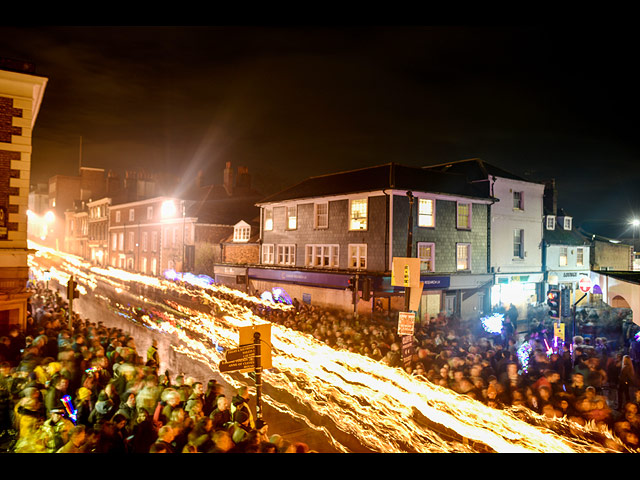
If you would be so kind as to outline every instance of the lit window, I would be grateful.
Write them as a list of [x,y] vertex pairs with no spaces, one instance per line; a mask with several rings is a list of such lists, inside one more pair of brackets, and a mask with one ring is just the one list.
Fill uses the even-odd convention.
[[234,231],[233,242],[246,242],[250,239],[250,235],[251,227],[245,222],[241,222],[234,227]]
[[316,203],[315,206],[315,228],[328,228],[328,203]]
[[562,247],[560,248],[559,261],[559,266],[567,266],[568,264],[568,247]]
[[265,264],[273,264],[274,262],[274,245],[272,244],[266,244],[262,245],[262,263]]
[[418,225],[421,227],[434,227],[434,199],[424,199],[420,198],[418,205]]
[[297,206],[293,205],[295,206],[292,206],[286,207],[287,217],[287,227],[289,230],[293,230],[297,228]]
[[367,244],[349,244],[349,268],[356,269],[367,269]]
[[514,229],[513,250],[513,256],[516,258],[524,258],[524,230],[520,229]]
[[266,208],[264,211],[264,230],[270,231],[273,230],[273,210],[270,208]]
[[456,265],[457,270],[470,270],[470,244],[466,243],[458,243],[456,246],[456,252],[457,252],[456,256],[457,260]]
[[367,217],[368,199],[364,199],[360,199],[352,200],[350,206],[350,219],[349,230],[367,230]]
[[457,203],[457,228],[464,229],[471,229],[471,204],[467,203]]
[[582,248],[577,248],[576,255],[576,266],[584,266],[584,249]]
[[420,270],[423,271],[431,272],[435,271],[434,266],[434,259],[435,243],[426,243],[420,242],[417,244],[418,256],[421,262]]
[[283,265],[296,265],[295,252],[295,245],[277,245],[277,263]]

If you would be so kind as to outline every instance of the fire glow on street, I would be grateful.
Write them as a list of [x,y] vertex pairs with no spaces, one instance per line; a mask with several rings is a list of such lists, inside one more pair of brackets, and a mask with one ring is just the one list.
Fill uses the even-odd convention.
[[[592,426],[569,425],[562,419],[550,420],[527,413],[530,421],[524,421],[515,409],[497,410],[474,400],[358,354],[334,349],[305,334],[274,324],[271,329],[271,355],[273,368],[262,372],[262,380],[272,391],[279,391],[296,401],[285,403],[266,393],[261,399],[277,410],[302,420],[312,429],[323,432],[338,451],[350,452],[325,426],[333,424],[371,451],[385,453],[403,452],[418,453],[471,452],[484,451],[503,453],[587,453],[621,451],[619,441],[607,434],[603,445],[590,441]],[[264,303],[273,308],[293,308],[287,305],[275,304],[216,284],[185,287],[184,283],[136,274],[112,268],[98,268],[76,257],[31,244],[36,253],[31,255],[30,268],[36,280],[42,280],[47,269],[49,278],[64,285],[73,274],[82,294],[93,292],[99,284],[108,285],[117,293],[126,292],[134,284],[173,294],[194,297],[219,315],[168,300],[163,304],[141,296],[140,303],[159,314],[153,319],[143,314],[145,325],[177,339],[171,343],[176,351],[208,366],[215,372],[224,356],[223,349],[237,348],[239,327],[266,322],[248,308],[228,300],[232,295],[244,301]],[[297,401],[323,422],[315,422],[294,408]],[[238,384],[237,377],[221,373],[230,384]],[[242,374],[246,383],[251,384],[250,374]],[[452,431],[454,435],[442,435],[437,432]],[[114,309],[121,308],[105,297]],[[48,262],[58,267],[44,266]]]

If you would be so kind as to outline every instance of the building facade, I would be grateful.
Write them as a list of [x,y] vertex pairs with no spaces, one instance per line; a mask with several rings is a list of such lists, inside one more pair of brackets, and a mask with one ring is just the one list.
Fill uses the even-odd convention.
[[[261,201],[261,255],[259,268],[250,268],[248,276],[253,289],[258,292],[283,287],[291,297],[307,303],[337,306],[347,310],[369,312],[377,308],[395,311],[404,309],[404,289],[391,284],[393,258],[419,257],[421,266],[420,279],[424,286],[418,312],[422,318],[434,316],[444,309],[462,315],[482,312],[492,277],[488,272],[487,240],[488,236],[488,208],[492,200],[461,177],[392,164],[312,178]],[[356,297],[349,288],[350,281],[357,277],[360,292]]]
[[48,79],[35,75],[35,68],[30,64],[0,60],[0,332],[5,335],[10,326],[26,327],[27,305],[28,298],[27,285],[29,277],[27,232],[28,228],[28,201],[31,172],[32,134],[43,99]]

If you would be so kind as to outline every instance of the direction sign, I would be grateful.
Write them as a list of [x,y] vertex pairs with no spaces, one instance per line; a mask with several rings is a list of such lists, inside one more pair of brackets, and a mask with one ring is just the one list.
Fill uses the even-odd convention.
[[592,286],[591,278],[587,277],[582,277],[579,282],[579,288],[582,292],[587,293],[591,290]]
[[247,345],[242,345],[235,349],[228,350],[225,356],[225,360],[219,363],[219,371],[224,372],[251,369],[255,368],[255,345],[251,344]]

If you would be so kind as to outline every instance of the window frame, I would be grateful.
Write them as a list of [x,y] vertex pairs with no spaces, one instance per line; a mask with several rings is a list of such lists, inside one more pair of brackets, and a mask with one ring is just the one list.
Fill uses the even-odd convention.
[[273,265],[275,261],[275,244],[263,244],[261,247],[261,263],[268,265]]
[[[558,265],[562,267],[564,266],[568,266],[568,247],[560,247],[558,259]],[[564,262],[563,264],[563,260],[564,258]]]
[[546,220],[546,229],[549,230],[555,230],[556,219],[555,215],[547,215]]
[[[339,254],[340,246],[337,244],[305,244],[305,266],[315,268],[339,268],[340,259]],[[328,264],[325,264],[325,259],[329,258]]]
[[268,208],[264,208],[264,212],[263,229],[266,231],[273,231],[274,227],[273,210],[273,208],[269,207]]
[[[456,271],[471,271],[471,243],[467,242],[456,242]],[[466,247],[466,261],[467,265],[463,268],[460,267],[460,261],[461,257],[459,255],[460,247]]]
[[[366,270],[368,266],[368,245],[365,243],[361,243],[357,244],[348,244],[348,268],[351,270]],[[352,264],[354,259],[357,265]],[[364,261],[364,266],[361,265],[363,259]]]
[[296,244],[278,244],[276,248],[275,257],[274,262],[279,265],[296,266]]
[[576,247],[576,266],[580,266],[583,267],[584,265],[584,247]]
[[[513,229],[513,233],[514,231],[513,240],[513,259],[524,259],[524,229],[520,228]],[[516,232],[520,232],[519,239],[519,247],[517,255],[516,253]]]
[[[349,199],[349,204],[348,231],[367,231],[368,229],[369,208],[368,207],[369,201],[369,197],[362,197],[358,198]],[[364,217],[354,217],[354,213],[353,206],[355,202],[363,202],[365,208],[364,213]],[[362,222],[361,218],[364,218],[364,228],[353,228],[354,221]]]
[[[514,191],[516,190],[512,191],[513,197],[513,209],[515,210],[524,211],[524,191]],[[519,196],[518,204],[516,206],[516,194],[520,195]]]
[[[286,230],[296,230],[298,226],[297,217],[298,219],[298,204],[290,205],[285,206]],[[293,216],[290,214],[290,210],[292,210],[296,213]],[[292,218],[293,220],[293,227],[292,224]]]
[[[417,242],[416,248],[417,252],[417,257],[420,258],[420,272],[428,272],[432,273],[435,272],[435,242]],[[430,268],[422,268],[425,264],[424,258],[427,258],[421,256],[421,248],[425,247],[429,247],[431,252],[430,257],[428,261],[430,265]]]
[[[472,220],[472,202],[464,202],[456,201],[456,228],[462,230],[471,230]],[[467,221],[467,225],[461,225],[460,220],[460,207],[464,205],[468,207]]]
[[[329,202],[315,202],[314,205],[314,229],[329,229]],[[322,206],[326,208],[326,212],[322,213],[319,213],[319,207]],[[320,224],[319,218],[324,218],[325,220],[324,224]]]
[[[436,200],[432,198],[426,198],[418,198],[418,226],[422,228],[435,228],[435,213]],[[425,202],[429,202],[431,205],[431,210],[430,214],[421,213],[421,206]],[[422,221],[425,217],[430,219],[430,224],[423,224]]]

